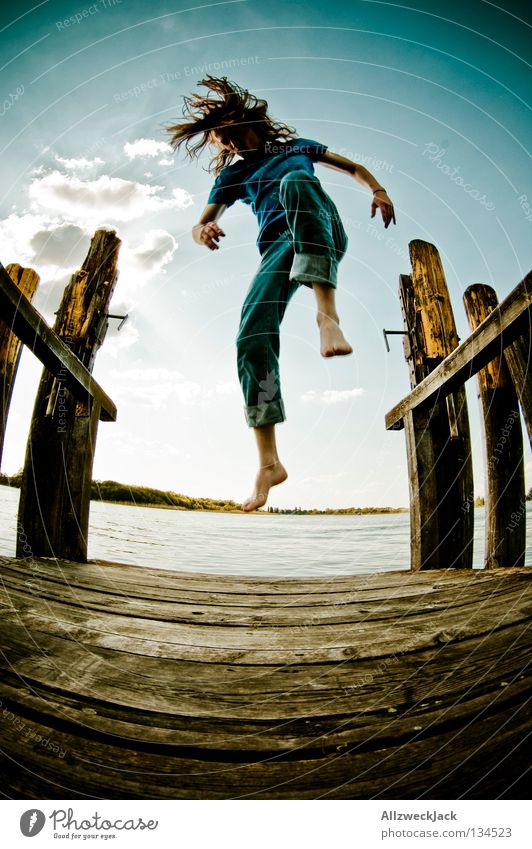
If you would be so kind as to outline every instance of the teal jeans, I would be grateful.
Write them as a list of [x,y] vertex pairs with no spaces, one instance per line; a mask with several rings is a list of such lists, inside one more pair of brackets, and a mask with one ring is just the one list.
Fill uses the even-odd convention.
[[302,170],[295,170],[284,175],[279,184],[279,200],[285,211],[288,227],[269,243],[262,255],[260,266],[252,281],[243,304],[237,340],[237,368],[245,403],[244,408],[247,424],[251,427],[280,423],[286,419],[284,404],[281,394],[279,366],[280,326],[288,303],[301,284],[312,288],[312,283],[319,283],[336,288],[338,264],[347,250],[348,239],[335,204],[322,187],[317,177]]

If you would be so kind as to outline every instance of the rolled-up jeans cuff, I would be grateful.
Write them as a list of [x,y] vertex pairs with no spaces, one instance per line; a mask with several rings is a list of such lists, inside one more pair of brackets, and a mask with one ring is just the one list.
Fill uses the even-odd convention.
[[311,287],[312,283],[316,282],[336,288],[337,284],[338,261],[329,256],[304,253],[295,253],[289,276],[290,281],[303,284]]
[[283,422],[286,418],[284,404],[282,400],[278,400],[259,404],[254,406],[245,406],[244,408],[247,424],[251,427],[256,427]]

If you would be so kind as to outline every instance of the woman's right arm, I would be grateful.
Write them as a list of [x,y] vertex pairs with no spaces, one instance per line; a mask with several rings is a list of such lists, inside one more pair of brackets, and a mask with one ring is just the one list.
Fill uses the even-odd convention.
[[206,245],[209,249],[214,250],[219,249],[218,239],[225,234],[216,222],[224,212],[226,208],[226,204],[219,204],[211,203],[206,206],[203,211],[198,222],[192,229],[192,235],[195,242],[201,245]]

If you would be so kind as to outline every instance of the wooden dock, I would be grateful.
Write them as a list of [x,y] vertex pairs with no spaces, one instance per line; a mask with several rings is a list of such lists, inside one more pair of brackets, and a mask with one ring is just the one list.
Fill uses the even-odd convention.
[[0,688],[2,789],[8,797],[35,799],[117,798],[192,799],[281,798],[388,799],[525,798],[526,740],[530,727],[531,569],[525,568],[478,570],[398,571],[349,577],[294,579],[265,579],[183,573],[98,561],[86,563],[2,557],[1,629],[2,682]]
[[[23,799],[324,799],[454,799],[529,798],[527,741],[530,734],[531,569],[525,567],[526,511],[521,410],[532,445],[532,271],[499,303],[495,290],[481,282],[467,288],[463,298],[472,335],[460,343],[441,259],[435,245],[416,239],[409,243],[412,273],[400,276],[400,300],[404,329],[383,332],[402,335],[412,391],[386,415],[386,428],[405,431],[410,493],[411,570],[322,579],[263,579],[177,572],[87,560],[90,492],[98,423],[116,420],[117,408],[91,373],[111,318],[108,309],[118,274],[119,240],[114,231],[96,231],[84,263],[67,285],[52,329],[29,301],[38,281],[34,272],[14,264],[0,270],[0,454],[22,342],[34,352],[44,366],[30,427],[16,528],[16,558],[0,557],[1,593],[0,775],[5,796]],[[473,569],[474,489],[465,381],[476,375],[484,433],[486,517],[485,569]]]

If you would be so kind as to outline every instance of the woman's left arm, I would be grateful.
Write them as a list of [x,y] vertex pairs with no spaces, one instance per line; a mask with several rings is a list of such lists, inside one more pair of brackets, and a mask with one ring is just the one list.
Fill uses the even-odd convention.
[[396,223],[394,208],[391,200],[384,189],[379,182],[365,167],[329,150],[327,150],[318,156],[317,161],[329,168],[347,173],[352,176],[363,185],[368,187],[373,193],[373,199],[371,209],[371,217],[374,217],[377,208],[380,208],[386,229],[390,222]]

